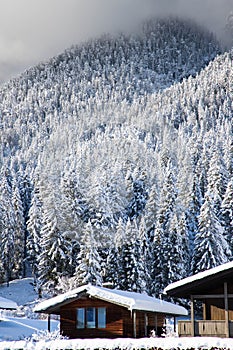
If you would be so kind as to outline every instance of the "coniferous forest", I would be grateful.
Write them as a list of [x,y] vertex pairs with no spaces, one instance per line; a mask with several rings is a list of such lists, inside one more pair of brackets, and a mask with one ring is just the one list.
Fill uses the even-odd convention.
[[75,46],[52,58],[33,67],[0,87],[0,283],[30,275],[34,276],[37,289],[54,294],[89,282],[98,285],[110,281],[117,288],[142,292],[158,296],[169,283],[231,260],[233,249],[233,52],[224,52],[212,34],[192,23],[175,18],[146,21],[135,35],[106,35]]

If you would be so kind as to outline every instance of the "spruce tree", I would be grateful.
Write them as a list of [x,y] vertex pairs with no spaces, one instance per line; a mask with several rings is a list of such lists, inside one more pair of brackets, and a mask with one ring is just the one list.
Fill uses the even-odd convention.
[[227,187],[221,206],[221,214],[222,224],[225,230],[225,234],[231,250],[231,260],[233,257],[233,180],[231,179],[228,184]]
[[215,202],[213,197],[211,193],[207,192],[205,196],[203,205],[202,205],[198,221],[198,232],[195,238],[194,244],[194,248],[192,260],[192,272],[195,273],[206,270],[219,265],[227,262],[231,256],[231,252],[228,244],[224,237],[224,230],[219,221],[215,212]]
[[148,233],[147,227],[144,218],[142,216],[138,230],[138,236],[137,240],[139,244],[140,253],[139,260],[141,262],[142,266],[141,265],[142,272],[144,276],[143,278],[145,285],[145,290],[149,295],[150,291],[150,288],[152,280],[152,276],[151,273],[153,260],[152,255],[152,244],[151,237]]
[[0,201],[1,205],[0,207],[1,211],[0,222],[0,230],[1,228],[0,237],[0,253],[1,257],[2,277],[3,281],[6,281],[9,285],[9,281],[14,277],[14,267],[16,263],[15,256],[15,233],[14,229],[15,223],[15,214],[14,207],[12,201],[12,179],[11,174],[8,168],[3,168],[0,178],[1,179],[0,186]]
[[172,217],[175,204],[176,196],[176,192],[173,171],[172,167],[169,162],[165,172],[165,177],[162,189],[161,190],[159,206],[156,225],[155,234],[153,245],[153,261],[152,268],[153,284],[151,294],[157,295],[161,294],[166,285],[167,281],[164,277],[164,266],[167,262],[167,252],[169,241],[169,237],[170,221]]
[[63,235],[59,228],[57,215],[56,210],[51,208],[49,209],[43,208],[43,214],[41,230],[41,238],[40,242],[41,248],[41,252],[38,256],[38,277],[39,287],[51,293],[53,293],[58,283],[58,279],[62,274],[66,274],[66,271],[69,270],[70,260],[70,253],[71,247],[69,239]]
[[151,189],[148,195],[148,199],[146,203],[145,210],[144,219],[145,217],[145,223],[149,238],[150,242],[153,242],[154,238],[154,232],[156,224],[158,207],[158,192],[157,185],[154,184]]
[[80,242],[80,251],[77,258],[77,267],[74,276],[75,281],[77,286],[85,285],[89,283],[93,285],[102,286],[102,282],[101,259],[97,249],[97,243],[94,236],[94,232],[93,227],[91,221],[89,221],[85,226],[84,232]]
[[119,289],[138,292],[142,292],[146,290],[146,277],[143,263],[141,259],[141,254],[140,243],[138,239],[138,230],[135,222],[128,221],[126,225],[125,238],[121,251],[120,264]]
[[29,217],[27,223],[28,238],[27,239],[27,259],[31,266],[32,270],[32,274],[36,281],[38,274],[38,260],[37,262],[38,257],[41,253],[41,237],[42,215],[42,205],[39,193],[39,189],[36,187],[32,193],[32,197],[31,206],[29,212]]
[[14,251],[15,257],[14,272],[14,276],[18,278],[22,277],[21,278],[26,276],[26,272],[25,259],[26,255],[25,238],[25,230],[26,232],[24,215],[22,201],[21,199],[19,190],[18,185],[15,178],[14,178],[12,187],[13,185],[12,201],[14,212],[14,241],[15,249]]

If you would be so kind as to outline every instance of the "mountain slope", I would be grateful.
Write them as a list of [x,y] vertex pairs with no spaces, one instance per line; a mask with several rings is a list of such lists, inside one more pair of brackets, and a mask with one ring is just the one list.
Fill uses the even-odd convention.
[[208,222],[206,207],[210,216],[214,217],[212,231],[217,228],[227,249],[223,252],[214,247],[212,256],[218,255],[220,263],[230,259],[232,252],[230,219],[232,214],[229,191],[233,171],[232,160],[232,53],[227,53],[217,56],[220,51],[214,39],[194,25],[174,19],[145,23],[141,32],[133,37],[120,36],[113,38],[107,36],[71,49],[45,63],[31,69],[2,87],[0,98],[1,114],[1,215],[2,255],[7,256],[11,250],[11,261],[3,259],[0,271],[2,280],[20,277],[31,270],[38,278],[38,284],[49,290],[56,288],[66,289],[82,279],[86,282],[99,283],[112,281],[118,287],[159,295],[167,284],[205,267],[205,261],[200,259],[200,240],[208,243],[208,232],[204,232],[200,223]]
[[110,100],[114,103],[126,102],[130,104],[136,97],[146,95],[170,85],[190,75],[194,75],[220,52],[218,45],[208,32],[204,32],[194,24],[185,23],[176,19],[146,22],[138,35],[129,37],[122,35],[115,37],[105,36],[98,40],[91,41],[67,51],[60,55],[27,71],[18,79],[14,79],[3,87],[0,94],[1,116],[1,127],[5,133],[0,137],[4,146],[3,152],[8,155],[16,150],[25,146],[27,148],[36,134],[38,129],[49,135],[54,127],[70,115],[74,115],[78,118],[81,112],[85,111],[89,114],[99,109],[101,113],[106,102]]

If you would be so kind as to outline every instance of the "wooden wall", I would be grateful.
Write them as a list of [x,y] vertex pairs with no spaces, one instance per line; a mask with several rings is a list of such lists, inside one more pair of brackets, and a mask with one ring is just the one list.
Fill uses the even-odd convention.
[[[223,297],[221,298],[209,298],[211,299],[206,298],[204,301],[203,310],[205,310],[203,315],[204,320],[225,320],[225,310],[224,299]],[[214,295],[219,294],[223,295],[224,294],[224,290],[223,281],[222,284],[217,287],[218,288],[214,288],[208,293]],[[233,320],[233,298],[228,299],[229,316],[229,320]],[[233,294],[233,282],[229,281],[228,282],[228,294]]]
[[[116,305],[103,301],[96,299],[87,297],[83,297],[69,304],[62,307],[60,317],[60,329],[62,334],[67,336],[70,338],[81,338],[110,337],[121,337],[124,333],[123,320],[125,309]],[[98,329],[99,328],[77,329],[76,326],[76,308],[85,308],[87,307],[106,307],[106,328]],[[128,328],[126,331],[129,332]],[[131,333],[133,331],[130,329]]]

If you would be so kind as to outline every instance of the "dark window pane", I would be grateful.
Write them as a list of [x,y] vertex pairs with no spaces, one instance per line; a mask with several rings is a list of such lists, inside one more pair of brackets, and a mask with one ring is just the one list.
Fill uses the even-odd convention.
[[83,308],[78,308],[77,311],[77,328],[79,329],[83,329],[85,326],[85,309]]
[[95,314],[95,308],[87,308],[87,328],[94,328],[96,327]]
[[98,308],[98,328],[106,328],[106,308],[102,307],[104,308]]

